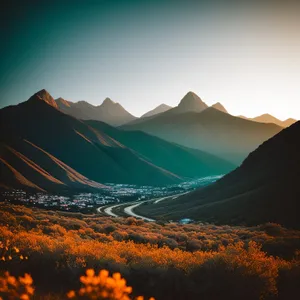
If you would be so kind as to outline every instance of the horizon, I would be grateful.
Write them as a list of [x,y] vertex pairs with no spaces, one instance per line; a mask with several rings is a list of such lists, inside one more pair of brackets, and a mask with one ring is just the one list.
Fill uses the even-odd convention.
[[299,81],[300,59],[300,21],[297,17],[300,7],[297,1],[268,1],[237,4],[235,0],[228,1],[224,4],[218,1],[212,3],[208,1],[153,1],[147,4],[132,0],[128,1],[88,1],[84,3],[77,1],[54,1],[50,4],[44,4],[34,1],[7,7],[7,13],[4,21],[9,29],[3,33],[4,46],[1,50],[0,70],[1,68],[0,85],[2,92],[0,108],[27,100],[35,92],[46,87],[54,98],[62,97],[73,102],[83,100],[97,106],[107,97],[121,104],[124,108],[137,117],[163,103],[174,107],[188,91],[194,91],[209,107],[217,102],[222,103],[232,115],[244,115],[248,117],[254,117],[267,113],[281,120],[291,118],[300,119],[299,99],[300,93]]
[[[114,104],[120,104],[124,109],[135,117],[139,118],[141,117],[148,112],[162,105],[169,105],[165,103],[162,103],[154,107],[148,111],[143,112],[139,117],[135,115],[130,111],[126,109],[121,102],[116,101],[110,97],[108,96],[98,103],[92,103],[88,101],[84,100],[73,101],[62,97],[53,97],[52,93],[48,90],[44,88],[34,93],[27,99],[18,103],[11,105],[16,105],[26,101],[32,96],[37,93],[44,90],[52,96],[54,100],[59,100],[57,99],[61,98],[72,103],[85,102],[92,105],[96,107],[101,105],[107,99],[111,100]],[[274,117],[280,121],[285,121],[292,118],[281,119],[275,116],[270,114],[267,112],[260,115],[255,116],[237,115],[233,115],[229,110],[228,112],[229,114],[236,117],[245,117],[249,119],[262,116],[265,115],[269,115]],[[189,93],[193,93],[197,95],[200,99],[210,107],[218,103],[222,105],[227,109],[227,107],[221,102],[217,102],[210,104],[206,103],[198,94],[192,91],[188,91],[187,93],[183,95],[181,99],[178,102],[178,103],[173,106],[170,107],[172,108],[177,107],[182,99]],[[3,108],[5,107],[1,107],[0,109]]]

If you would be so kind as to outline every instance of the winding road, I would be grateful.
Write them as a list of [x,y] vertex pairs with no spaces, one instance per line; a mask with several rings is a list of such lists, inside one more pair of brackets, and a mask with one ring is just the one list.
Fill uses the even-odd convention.
[[150,222],[154,222],[155,220],[147,217],[136,214],[133,210],[140,205],[146,202],[153,203],[151,204],[156,204],[167,199],[175,199],[182,195],[187,194],[185,193],[181,193],[175,195],[163,197],[158,199],[154,199],[146,200],[124,203],[109,205],[102,206],[97,208],[97,211],[102,214],[113,217],[121,217],[123,216],[115,214],[115,209],[117,208],[121,208],[123,214],[137,218]]
[[135,204],[134,204],[130,206],[128,206],[124,208],[124,212],[128,215],[133,216],[133,217],[142,219],[149,222],[154,222],[155,220],[153,219],[141,216],[133,212],[133,209],[140,205],[142,203],[140,202]]
[[[130,216],[141,219],[150,222],[156,221],[155,220],[138,214],[134,212],[137,207],[146,202],[152,205],[154,205],[168,199],[174,200],[181,196],[186,194],[192,190],[190,189],[185,192],[181,193],[163,197],[145,200],[128,202],[115,204],[110,204],[102,206],[97,208],[98,213],[108,216],[115,217],[119,217]],[[197,182],[198,182],[198,187],[207,185],[223,177],[223,175],[215,175],[213,176],[209,176],[200,178]]]

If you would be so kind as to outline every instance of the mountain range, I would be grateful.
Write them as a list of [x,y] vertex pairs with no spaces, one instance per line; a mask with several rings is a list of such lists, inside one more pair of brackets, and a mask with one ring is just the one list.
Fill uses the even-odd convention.
[[15,106],[10,106],[0,110],[1,127],[0,132],[0,156],[1,186],[5,188],[21,188],[45,191],[55,191],[88,190],[102,188],[104,183],[125,183],[145,185],[165,185],[180,182],[189,178],[215,174],[226,173],[234,168],[234,165],[224,160],[204,152],[176,145],[141,132],[125,132],[101,122],[80,120],[61,112],[57,103],[46,90],[41,90],[26,101]]
[[190,92],[183,97],[178,106],[158,115],[148,118],[140,119],[124,125],[120,128],[127,130],[140,130],[172,142],[192,148],[201,150],[223,158],[237,164],[241,163],[244,158],[264,141],[281,131],[283,127],[273,124],[265,124],[251,121],[236,117],[224,112],[222,108],[219,104],[214,107],[208,107],[198,96]]
[[[230,115],[221,103],[217,103],[209,108],[196,94],[189,92],[181,100],[178,106],[172,108],[165,105],[156,108],[142,118],[135,119],[118,104],[106,98],[100,106],[94,106],[82,101],[75,103],[60,98],[56,100],[45,90],[41,90],[24,102],[14,106],[9,106],[0,110],[0,188],[18,188],[35,191],[58,192],[93,191],[104,188],[106,183],[115,183],[162,186],[179,183],[190,179],[219,174],[228,174],[215,183],[173,200],[166,200],[154,205],[142,205],[138,208],[143,215],[173,219],[188,218],[223,224],[241,224],[254,225],[266,222],[275,222],[289,227],[300,228],[297,212],[300,207],[300,190],[299,185],[300,171],[300,121],[285,129],[275,124],[274,116],[265,115],[249,120]],[[92,118],[97,117],[110,119],[107,123]],[[114,127],[125,122],[125,116],[130,119],[124,126]],[[241,166],[236,168],[237,164],[243,160]]]
[[269,114],[264,114],[254,118],[248,118],[244,116],[238,116],[241,118],[246,119],[257,122],[264,123],[273,123],[285,128],[288,127],[297,122],[297,120],[290,118],[283,121],[280,120]]
[[118,103],[113,102],[110,98],[106,98],[101,105],[97,106],[92,105],[84,101],[80,101],[75,103],[66,100],[62,98],[55,99],[55,101],[59,110],[74,117],[78,119],[87,120],[99,120],[115,126],[118,126],[127,123],[136,119],[136,118],[128,112]]
[[176,199],[163,201],[158,204],[145,206],[140,208],[142,214],[149,216],[159,216],[170,219],[190,218],[198,220],[220,223],[221,224],[240,224],[255,225],[268,222],[278,223],[288,227],[300,228],[299,216],[300,202],[300,188],[299,184],[300,178],[300,121],[287,128],[282,131],[261,145],[245,159],[241,166],[225,176],[214,184],[185,195]]
[[[182,100],[176,108],[165,104],[162,104],[144,114],[139,118],[135,117],[127,111],[118,103],[113,102],[110,98],[106,98],[101,105],[95,106],[85,101],[79,101],[75,103],[61,98],[61,97],[55,100],[58,108],[63,112],[72,116],[78,119],[87,120],[98,120],[114,126],[129,125],[131,125],[144,122],[146,118],[152,118],[162,113],[169,111],[174,114],[190,112],[201,112],[210,106],[203,102],[199,96],[192,92],[188,92],[186,96]],[[284,121],[282,121],[269,114],[264,114],[254,118],[248,118],[244,116],[237,116],[240,118],[262,123],[273,123],[283,128],[288,127],[296,122],[297,120],[290,118]],[[213,108],[225,113],[229,113],[219,101],[211,106]]]

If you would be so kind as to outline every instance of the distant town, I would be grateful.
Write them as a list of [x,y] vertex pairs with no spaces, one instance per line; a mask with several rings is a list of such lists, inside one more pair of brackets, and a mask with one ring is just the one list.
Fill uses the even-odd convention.
[[145,200],[169,196],[180,193],[191,191],[196,188],[210,184],[223,176],[224,175],[216,175],[187,181],[179,184],[162,187],[146,186],[140,186],[125,184],[117,184],[107,183],[105,188],[96,193],[81,193],[70,195],[62,195],[46,193],[32,193],[22,190],[5,190],[1,192],[0,200],[10,202],[14,204],[22,204],[28,206],[36,207],[54,210],[58,210],[74,212],[91,213],[95,213],[98,207],[114,203],[124,203],[132,201]]

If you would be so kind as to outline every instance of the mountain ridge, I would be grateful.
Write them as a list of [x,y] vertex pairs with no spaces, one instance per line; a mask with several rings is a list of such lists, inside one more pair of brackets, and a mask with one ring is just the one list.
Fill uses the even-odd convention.
[[151,117],[169,110],[173,108],[172,107],[163,103],[151,110],[142,115],[140,118]]
[[57,109],[58,109],[58,106],[56,102],[52,96],[49,93],[46,89],[42,89],[30,97],[27,101],[30,102],[30,101],[32,102],[40,100],[43,101],[49,105]]
[[225,113],[229,113],[228,112],[224,106],[219,102],[216,103],[211,106],[212,107]]
[[248,118],[244,116],[239,116],[239,117],[253,121],[263,123],[273,123],[277,125],[285,128],[288,127],[297,122],[298,121],[292,118],[289,118],[283,121],[275,117],[268,113],[266,113],[259,116],[252,118]]
[[199,149],[238,164],[252,151],[260,144],[267,139],[279,132],[282,128],[274,124],[264,124],[242,119],[220,111],[212,107],[209,107],[199,113],[195,112],[178,113],[174,113],[170,110],[153,117],[123,125],[121,128],[125,130],[140,130],[167,140],[190,148]]
[[55,100],[59,110],[66,114],[70,115],[78,119],[87,120],[97,120],[105,122],[115,126],[118,126],[127,123],[136,119],[136,117],[132,115],[122,107],[122,105],[118,103],[113,101],[109,98],[105,98],[101,105],[95,106],[85,101],[81,101],[75,102],[68,101],[60,97]]
[[[184,180],[183,176],[194,176],[202,174],[210,174],[214,170],[229,170],[235,167],[219,158],[194,150],[185,149],[170,143],[142,133],[125,133],[107,124],[99,126],[93,125],[87,121],[82,121],[63,113],[45,101],[41,101],[40,93],[35,93],[30,99],[15,106],[10,106],[0,110],[1,129],[0,142],[1,174],[7,174],[6,178],[1,176],[1,186],[20,187],[21,183],[26,181],[25,187],[37,187],[45,191],[60,190],[78,190],[100,188],[107,182],[138,184],[143,185],[164,185],[178,183]],[[143,139],[146,147],[139,147],[139,139]],[[186,167],[178,166],[179,161],[185,161]],[[124,140],[124,144],[121,136],[125,136]],[[179,171],[178,175],[172,171]],[[176,166],[171,169],[172,164]],[[112,134],[112,130],[116,133]]]
[[[28,171],[28,164],[20,165],[20,161],[4,150],[6,145],[23,155],[27,162],[32,161],[31,166],[42,164],[41,168],[47,170],[54,178],[61,176],[54,164],[45,163],[45,157],[51,155],[52,160],[63,162],[65,171],[67,166],[91,181],[101,184],[105,182],[116,182],[142,184],[148,183],[156,185],[180,182],[180,177],[154,165],[142,158],[131,150],[103,133],[92,128],[73,117],[62,113],[35,95],[26,101],[16,106],[7,107],[0,110],[1,128],[1,151],[2,159],[12,166],[20,166],[23,175],[30,174],[35,178],[40,177],[35,167],[35,172]],[[39,153],[28,146],[25,140],[41,149]],[[42,181],[45,190],[49,187],[48,182]],[[1,182],[5,182],[5,178],[1,178]],[[2,163],[1,170],[5,168]],[[48,167],[43,167],[44,163]]]
[[245,159],[241,166],[211,185],[193,192],[171,201],[165,202],[163,206],[144,208],[144,215],[151,216],[154,214],[159,214],[164,218],[170,218],[175,219],[184,217],[221,224],[238,224],[257,225],[262,223],[271,222],[278,223],[288,227],[300,228],[298,213],[300,206],[299,198],[300,194],[299,179],[300,181],[300,159],[299,155],[300,147],[300,122],[297,122],[263,143]]
[[202,100],[198,95],[191,91],[190,91],[180,100],[179,105],[169,110],[168,112],[177,113],[196,112],[201,112],[208,108],[208,105],[202,101]]

